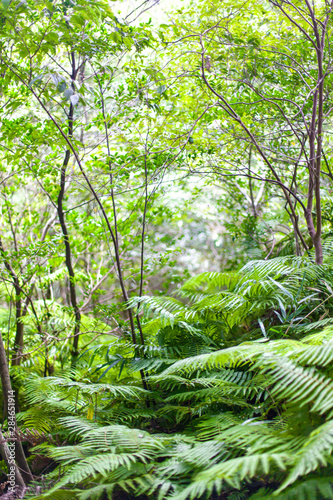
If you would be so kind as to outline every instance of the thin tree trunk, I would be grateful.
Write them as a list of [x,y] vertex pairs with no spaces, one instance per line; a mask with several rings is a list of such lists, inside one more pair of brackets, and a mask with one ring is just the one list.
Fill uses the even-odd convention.
[[[63,209],[63,201],[65,192],[66,172],[69,162],[71,154],[70,150],[67,148],[61,172],[60,185],[60,189],[57,202],[57,210],[62,233],[64,238],[65,252],[65,263],[67,268],[69,281],[69,294],[70,302],[74,312],[75,320],[73,345],[72,356],[72,360],[74,364],[78,354],[79,337],[80,331],[81,319],[81,315],[77,300],[75,281],[75,275],[72,262],[71,246]],[[72,103],[70,103],[68,118],[68,135],[71,139],[73,135],[73,127],[74,107]],[[72,81],[75,81],[76,74],[74,54],[71,54],[72,60]],[[72,82],[72,89],[75,90],[74,84]]]
[[11,467],[14,467],[15,471],[15,481],[16,485],[23,489],[26,487],[25,483],[19,469],[17,465],[12,463],[12,456],[10,451],[6,440],[0,428],[0,453],[8,468],[9,473],[11,471]]
[[313,244],[314,242],[315,256],[315,261],[317,265],[322,265],[323,263],[323,254],[322,243],[320,235],[319,236],[319,237],[314,239]]
[[15,299],[16,319],[16,332],[15,336],[13,353],[12,358],[12,366],[20,365],[23,352],[24,342],[24,325],[22,321],[22,307],[21,292],[19,282],[17,277],[15,275],[14,280],[14,285],[16,297]]
[[71,305],[74,311],[75,321],[74,332],[73,349],[72,354],[73,360],[77,359],[81,317],[80,311],[77,302],[75,280],[75,275],[72,263],[71,246],[63,210],[63,201],[65,189],[66,169],[70,156],[70,152],[68,149],[66,152],[65,158],[61,172],[60,191],[58,197],[58,215],[64,239],[65,251],[65,263],[67,268],[69,281],[69,296]]
[[12,365],[19,365],[20,363],[23,350],[23,344],[24,326],[21,321],[22,315],[22,310],[21,289],[18,277],[6,257],[6,254],[0,237],[0,252],[2,256],[4,264],[7,270],[11,276],[15,292],[15,298],[16,320],[16,331],[14,343],[14,348],[12,358]]
[[[15,452],[15,460],[19,469],[20,473],[16,474],[16,478],[18,486],[24,486],[32,480],[32,475],[25,456],[21,441],[19,440],[17,424],[15,412],[13,409],[9,414],[7,412],[7,419],[12,421],[14,424],[14,430],[16,435]],[[7,411],[9,407],[14,408],[14,403],[11,403],[10,399],[14,393],[12,389],[6,355],[2,337],[0,333],[0,373],[2,388],[4,403]],[[10,460],[10,454],[8,446],[5,442],[4,443],[2,434],[0,437],[3,447],[1,449],[4,455],[3,456],[4,460]],[[22,482],[22,477],[23,479],[23,485]]]

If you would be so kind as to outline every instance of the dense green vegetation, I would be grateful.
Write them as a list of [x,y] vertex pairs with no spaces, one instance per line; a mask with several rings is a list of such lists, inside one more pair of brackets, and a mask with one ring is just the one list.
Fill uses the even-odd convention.
[[223,0],[143,1],[43,0],[2,0],[0,7],[0,204],[1,208],[0,239],[0,373],[1,377],[0,498],[99,500],[294,499],[300,500],[333,499],[333,229],[332,66],[333,0]]

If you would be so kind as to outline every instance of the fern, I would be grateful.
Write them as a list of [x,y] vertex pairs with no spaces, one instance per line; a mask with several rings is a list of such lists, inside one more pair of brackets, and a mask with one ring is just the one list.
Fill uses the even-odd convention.
[[320,468],[321,466],[326,467],[328,463],[328,459],[332,453],[333,449],[333,421],[331,420],[317,428],[312,432],[307,440],[298,451],[294,461],[295,465],[290,472],[284,483],[278,491],[280,491],[296,481],[298,477],[308,474],[313,471]]
[[[331,319],[328,315],[333,277],[328,257],[324,267],[314,266],[309,257],[284,257],[266,261],[252,261],[235,273],[204,273],[187,281],[177,292],[179,299],[147,297],[131,300],[131,304],[140,304],[147,343],[144,347],[131,344],[127,339],[91,347],[79,358],[82,365],[78,372],[45,379],[35,377],[26,381],[25,398],[29,404],[51,414],[44,420],[64,438],[63,445],[45,444],[36,448],[36,452],[46,454],[61,465],[61,469],[50,473],[47,479],[57,482],[50,491],[36,498],[54,498],[62,491],[74,491],[78,500],[97,499],[113,495],[120,489],[133,496],[145,495],[150,499],[199,499],[221,494],[227,498],[315,498],[331,498],[333,438],[333,382],[330,366],[333,359]],[[30,408],[20,416],[22,422],[30,426],[42,424],[34,411]],[[136,379],[138,370],[145,370],[149,391],[139,389]],[[117,362],[127,371],[121,381],[114,375]],[[99,373],[112,382],[98,383]]]

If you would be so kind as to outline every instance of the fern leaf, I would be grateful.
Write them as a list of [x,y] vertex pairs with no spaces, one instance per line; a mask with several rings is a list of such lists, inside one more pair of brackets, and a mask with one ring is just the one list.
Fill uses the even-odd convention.
[[321,466],[327,467],[327,458],[332,454],[333,448],[333,420],[330,420],[313,431],[302,447],[296,455],[294,460],[295,464],[288,476],[286,480],[278,491],[278,493],[297,480],[298,477],[307,474]]

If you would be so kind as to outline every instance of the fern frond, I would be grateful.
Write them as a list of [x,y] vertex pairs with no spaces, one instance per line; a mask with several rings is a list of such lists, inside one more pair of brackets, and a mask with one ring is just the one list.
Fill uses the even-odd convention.
[[285,470],[289,459],[288,455],[282,453],[280,454],[260,454],[232,459],[213,466],[206,470],[201,472],[194,476],[192,483],[182,491],[170,497],[175,500],[185,500],[189,499],[193,500],[199,498],[204,494],[209,495],[215,490],[220,493],[224,481],[233,488],[240,489],[242,480],[269,474],[273,470]]
[[309,473],[315,470],[321,466],[326,467],[328,457],[331,456],[333,449],[333,420],[330,420],[313,431],[307,440],[294,457],[294,465],[287,478],[277,492],[281,491],[298,479],[298,477]]
[[230,412],[220,413],[220,414],[207,417],[199,422],[197,426],[199,430],[198,437],[200,439],[210,439],[217,436],[221,434],[222,431],[239,424],[243,423],[242,419],[238,416]]
[[267,353],[274,353],[282,355],[288,352],[300,349],[303,347],[301,342],[289,339],[266,342],[264,338],[261,342],[247,342],[239,345],[214,352],[192,357],[178,361],[164,371],[162,375],[167,376],[174,373],[188,373],[200,369],[216,367],[221,367],[221,366],[233,368],[255,360],[260,354]]
[[270,375],[275,382],[272,390],[272,394],[281,398],[286,398],[290,401],[296,402],[303,406],[308,403],[312,403],[311,411],[318,412],[321,414],[333,408],[333,383],[331,379],[321,374],[314,368],[305,368],[296,365],[291,361],[285,358],[271,357],[269,355],[265,358],[261,357],[262,367],[262,372]]
[[306,480],[286,489],[286,490],[278,494],[274,493],[274,491],[260,490],[255,494],[250,496],[248,500],[315,500],[333,500],[333,476],[329,476],[327,477],[317,477]]
[[302,351],[297,353],[297,363],[303,365],[327,366],[329,364],[333,361],[333,342],[330,342],[319,345],[308,347],[308,346]]
[[81,490],[76,489],[72,489],[68,490],[63,489],[61,490],[51,490],[41,495],[35,496],[27,496],[25,497],[31,500],[78,500],[80,497]]

